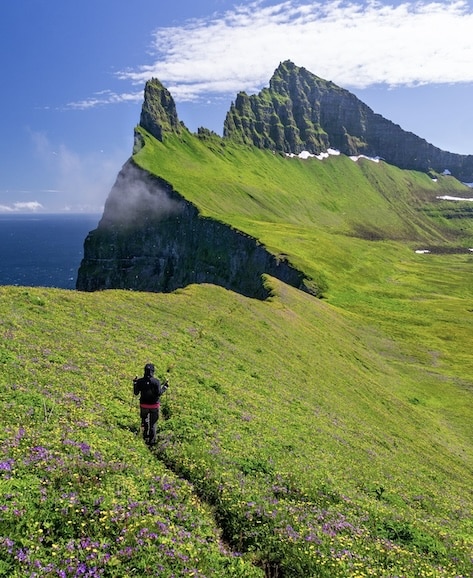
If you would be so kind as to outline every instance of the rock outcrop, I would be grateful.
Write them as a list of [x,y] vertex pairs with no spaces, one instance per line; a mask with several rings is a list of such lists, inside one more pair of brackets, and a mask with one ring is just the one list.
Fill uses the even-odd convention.
[[144,100],[140,117],[140,125],[158,140],[162,142],[164,133],[169,132],[174,132],[178,134],[182,133],[182,126],[178,118],[177,112],[174,100],[171,94],[162,84],[159,80],[154,78],[146,83],[144,93]]
[[214,220],[201,217],[195,206],[184,199],[165,181],[149,174],[129,160],[121,170],[107,200],[102,218],[97,229],[88,234],[84,244],[84,256],[79,269],[76,286],[78,290],[91,291],[113,288],[160,292],[168,292],[193,283],[209,283],[216,284],[250,297],[265,299],[268,295],[263,283],[262,274],[268,274],[298,288],[316,294],[316,289],[284,259],[279,259],[267,251],[257,240]]
[[270,80],[269,87],[254,95],[250,96],[243,92],[239,93],[227,114],[224,125],[224,136],[239,142],[286,153],[300,153],[303,149],[315,154],[332,147],[347,155],[363,155],[380,157],[399,168],[441,172],[448,169],[452,175],[465,182],[473,182],[473,155],[462,155],[443,151],[419,137],[377,114],[350,92],[318,77],[305,69],[287,61],[281,63]]

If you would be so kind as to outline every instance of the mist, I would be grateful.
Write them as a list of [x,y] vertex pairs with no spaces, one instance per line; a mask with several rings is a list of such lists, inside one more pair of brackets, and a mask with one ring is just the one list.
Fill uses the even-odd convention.
[[145,173],[129,160],[120,172],[112,188],[105,204],[104,213],[101,223],[102,226],[119,225],[133,225],[141,222],[145,223],[151,221],[155,222],[175,217],[184,212],[187,204],[184,200],[179,198],[170,185],[159,179]]
[[[31,133],[32,140],[36,157],[41,164],[50,185],[47,194],[40,190],[41,196],[40,201],[36,200],[44,212],[59,213],[63,212],[74,213],[102,213],[106,199],[124,159],[129,155],[129,151],[119,149],[107,152],[100,150],[84,153],[77,152],[64,144],[55,144],[43,133]],[[30,195],[34,194],[33,190]]]

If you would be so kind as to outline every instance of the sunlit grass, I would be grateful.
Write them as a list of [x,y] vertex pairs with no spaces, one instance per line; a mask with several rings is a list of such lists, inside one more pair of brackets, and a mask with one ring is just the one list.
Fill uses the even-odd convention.
[[[211,285],[191,286],[168,295],[113,290],[89,294],[51,289],[0,287],[0,399],[2,410],[0,439],[0,577],[139,576],[331,577],[465,577],[473,575],[472,473],[473,469],[472,256],[468,254],[415,254],[418,245],[467,246],[471,229],[463,219],[448,220],[434,199],[440,190],[462,189],[460,184],[448,177],[435,183],[425,175],[341,158],[311,164],[213,140],[204,144],[191,135],[158,144],[145,135],[148,143],[136,160],[165,179],[203,212],[257,237],[272,252],[285,255],[309,276],[326,279],[324,299],[317,299],[270,278],[265,279],[271,298],[260,302]],[[148,360],[155,363],[159,376],[169,376],[172,385],[164,397],[157,449],[151,453],[140,440],[138,408],[131,392],[131,380]]]
[[[271,280],[274,295],[268,303],[251,300],[212,286],[190,287],[167,296],[114,291],[91,294],[41,289],[3,288],[1,294],[2,320],[2,405],[5,414],[1,446],[1,490],[4,497],[0,528],[3,576],[20,576],[40,570],[40,574],[75,576],[84,568],[99,575],[124,576],[132,569],[161,568],[161,574],[250,576],[260,568],[290,576],[381,575],[428,576],[468,575],[471,570],[471,488],[465,473],[472,464],[471,443],[460,427],[471,422],[471,409],[455,412],[454,404],[468,393],[415,361],[399,364],[402,353],[397,346],[332,306]],[[151,358],[162,375],[169,371],[172,385],[166,396],[155,460],[136,435],[139,415],[131,397],[130,378]]]

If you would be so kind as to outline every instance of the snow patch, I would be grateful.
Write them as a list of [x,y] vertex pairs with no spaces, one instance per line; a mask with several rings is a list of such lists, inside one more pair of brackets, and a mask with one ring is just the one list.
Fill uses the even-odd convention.
[[295,153],[286,153],[286,156],[290,158],[299,158],[305,160],[309,158],[317,158],[318,160],[322,160],[331,156],[337,156],[341,154],[339,150],[330,148],[326,152],[322,152],[316,155],[313,154],[305,150],[296,155]]
[[313,155],[307,151],[301,151],[303,152],[299,153],[298,158],[305,159],[315,156],[316,155]]
[[355,156],[351,156],[349,157],[352,161],[356,162],[361,158],[369,160],[373,162],[380,163],[378,162],[382,159],[381,158],[377,156],[375,157],[371,157],[364,155],[359,155]]
[[473,198],[456,197],[454,196],[445,195],[441,196],[437,196],[436,198],[441,200],[456,201],[464,201],[473,202]]
[[[319,160],[325,159],[331,156],[338,156],[341,154],[339,150],[332,148],[328,148],[327,151],[321,152],[318,154],[313,154],[308,151],[304,150],[298,154],[292,153],[286,153],[286,156],[290,158],[299,158],[305,160],[311,158],[315,158]],[[382,157],[371,157],[364,155],[349,156],[352,161],[356,162],[361,158],[369,160],[373,162],[379,163]]]

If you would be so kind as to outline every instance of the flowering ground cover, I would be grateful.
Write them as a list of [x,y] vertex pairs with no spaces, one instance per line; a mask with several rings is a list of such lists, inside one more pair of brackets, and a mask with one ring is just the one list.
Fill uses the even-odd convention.
[[[463,350],[445,348],[444,360],[435,367],[423,365],[420,348],[406,364],[403,341],[398,343],[348,313],[270,279],[273,297],[261,303],[215,287],[195,286],[166,295],[111,291],[89,294],[50,289],[10,287],[0,288],[0,401],[2,409],[0,436],[0,576],[98,576],[107,577],[148,576],[397,577],[467,577],[473,573],[471,402]],[[138,435],[138,409],[131,393],[131,379],[147,361],[155,362],[159,376],[169,375],[171,386],[163,399],[158,448],[149,452]]]
[[[7,576],[187,576],[246,576],[259,575],[255,568],[223,543],[209,507],[198,499],[191,485],[151,457],[135,433],[136,405],[121,399],[129,390],[129,383],[118,383],[113,352],[105,351],[109,368],[101,376],[95,372],[102,361],[95,354],[105,334],[98,328],[67,321],[69,315],[83,317],[80,307],[73,315],[74,299],[66,293],[17,289],[2,294],[2,305],[6,305],[11,314],[2,315],[3,338],[10,346],[2,348],[1,404],[3,417],[0,438],[0,576]],[[103,337],[89,341],[92,350],[87,351],[87,334],[96,332]],[[104,312],[97,311],[92,324],[100,321]]]

